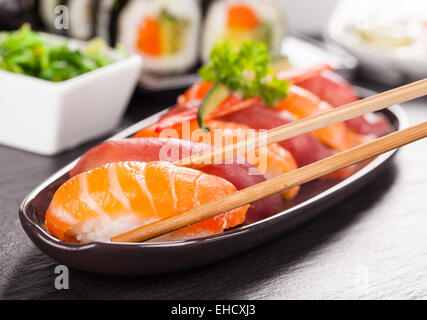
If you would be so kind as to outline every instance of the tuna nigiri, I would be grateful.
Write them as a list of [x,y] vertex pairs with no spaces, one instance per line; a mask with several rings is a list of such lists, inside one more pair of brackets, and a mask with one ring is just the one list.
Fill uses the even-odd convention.
[[[330,110],[333,107],[326,102],[321,100],[311,92],[297,86],[292,86],[289,90],[289,96],[278,103],[275,107],[276,109],[289,111],[291,113],[297,115],[300,119]],[[313,134],[321,141],[330,147],[339,151],[345,151],[363,143],[362,138],[358,135],[350,130],[345,123],[337,123],[314,131]]]
[[[356,101],[359,99],[356,93],[347,81],[331,71],[324,71],[321,74],[299,83],[298,86],[299,86],[310,91],[323,100],[335,107],[337,107]],[[390,123],[384,115],[377,113],[372,113],[366,115],[354,118],[346,121],[346,124],[357,133],[363,135],[372,135],[379,137],[390,133],[392,129]]]
[[[197,170],[175,166],[166,162],[120,162],[122,163],[109,164],[88,172],[77,175],[64,184],[57,190],[47,211],[45,223],[49,232],[61,240],[70,242],[85,243],[96,241],[108,241],[111,237],[133,229],[189,210],[193,208],[235,192],[236,188],[229,182],[216,176],[203,173]],[[168,239],[180,239],[215,234],[243,223],[248,206],[244,206],[176,231],[168,235]]]
[[[194,84],[178,97],[177,105],[161,118],[158,123],[153,126],[153,130],[158,132],[163,129],[178,125],[183,121],[191,121],[197,117],[197,111],[202,101],[214,84],[209,82],[199,81]],[[248,108],[261,102],[260,97],[251,97],[245,100],[240,95],[233,92],[230,96],[221,103],[207,118],[213,119],[230,114],[234,112]],[[329,65],[325,64],[322,64],[311,67],[305,68],[293,68],[281,71],[277,76],[281,79],[285,79],[290,83],[295,84],[317,76],[326,70],[331,69]]]
[[[248,125],[253,128],[260,129],[273,129],[280,126],[288,124],[295,121],[295,117],[287,111],[276,111],[271,108],[259,105],[255,105],[255,106],[233,113],[221,118],[221,120],[238,122]],[[295,159],[299,167],[301,167],[333,155],[334,151],[322,144],[311,134],[304,134],[278,143],[291,153]],[[349,167],[324,177],[327,178],[345,178],[349,176],[354,172],[354,168]]]

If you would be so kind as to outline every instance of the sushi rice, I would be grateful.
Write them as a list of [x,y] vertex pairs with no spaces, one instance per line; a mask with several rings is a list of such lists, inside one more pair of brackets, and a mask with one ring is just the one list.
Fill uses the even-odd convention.
[[[213,2],[208,10],[203,31],[202,48],[202,58],[203,62],[207,63],[209,59],[209,55],[215,43],[219,41],[230,40],[237,45],[240,45],[247,40],[258,40],[266,42],[272,56],[276,56],[280,54],[280,48],[282,40],[285,35],[285,23],[282,10],[271,0],[219,0]],[[252,19],[247,26],[234,28],[232,30],[228,25],[229,13],[231,8],[237,8],[247,14],[249,14]]]
[[[198,44],[199,32],[201,25],[201,14],[198,0],[131,0],[126,6],[121,13],[119,18],[118,37],[118,42],[130,51],[136,53],[141,54],[145,60],[145,71],[157,73],[171,73],[184,71],[196,64],[198,56]],[[159,29],[157,36],[141,37],[142,30],[147,24],[148,20]],[[158,41],[158,49],[155,53],[144,50],[146,46],[151,46]]]

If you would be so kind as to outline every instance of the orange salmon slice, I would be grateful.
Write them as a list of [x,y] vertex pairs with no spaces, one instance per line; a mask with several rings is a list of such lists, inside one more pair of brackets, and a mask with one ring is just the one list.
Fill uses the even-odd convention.
[[[46,214],[45,224],[51,234],[63,241],[79,243],[98,241],[108,241],[111,237],[131,230],[143,225],[176,215],[201,205],[223,197],[236,191],[234,185],[219,177],[203,173],[197,170],[175,166],[166,162],[122,162],[120,163],[108,164],[94,170],[80,174],[72,178],[60,187],[55,194]],[[244,206],[168,234],[168,239],[175,240],[215,234],[243,223],[248,206]]]

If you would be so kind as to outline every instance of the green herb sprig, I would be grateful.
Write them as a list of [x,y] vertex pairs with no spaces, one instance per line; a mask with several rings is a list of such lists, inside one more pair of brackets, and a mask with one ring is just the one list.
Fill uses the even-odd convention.
[[290,85],[287,81],[279,79],[273,75],[274,71],[270,65],[270,56],[267,47],[263,42],[255,41],[247,41],[241,46],[239,50],[235,50],[233,45],[229,40],[215,45],[210,55],[210,64],[200,68],[199,73],[204,81],[222,84],[232,91],[240,92],[244,98],[254,97],[258,96],[262,98],[263,103],[270,106],[274,106],[278,101],[286,97]]

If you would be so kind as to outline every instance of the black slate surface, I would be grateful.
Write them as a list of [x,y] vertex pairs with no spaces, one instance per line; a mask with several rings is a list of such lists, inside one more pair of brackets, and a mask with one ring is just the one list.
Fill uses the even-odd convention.
[[[43,157],[0,146],[0,299],[124,298],[149,299],[239,299],[342,299],[427,298],[427,172],[426,168],[427,150],[427,139],[403,148],[394,160],[394,164],[371,184],[311,222],[278,239],[249,252],[209,266],[180,273],[149,277],[110,277],[91,274],[75,270],[70,270],[70,289],[59,291],[54,288],[55,275],[54,270],[58,263],[46,256],[33,245],[22,229],[18,217],[18,208],[22,200],[37,184],[88,149],[93,143],[55,157]],[[136,94],[121,126],[125,127],[173,103],[176,93],[154,96]],[[427,120],[427,99],[420,99],[403,105],[413,124]],[[361,84],[377,90],[387,89],[365,81]]]

